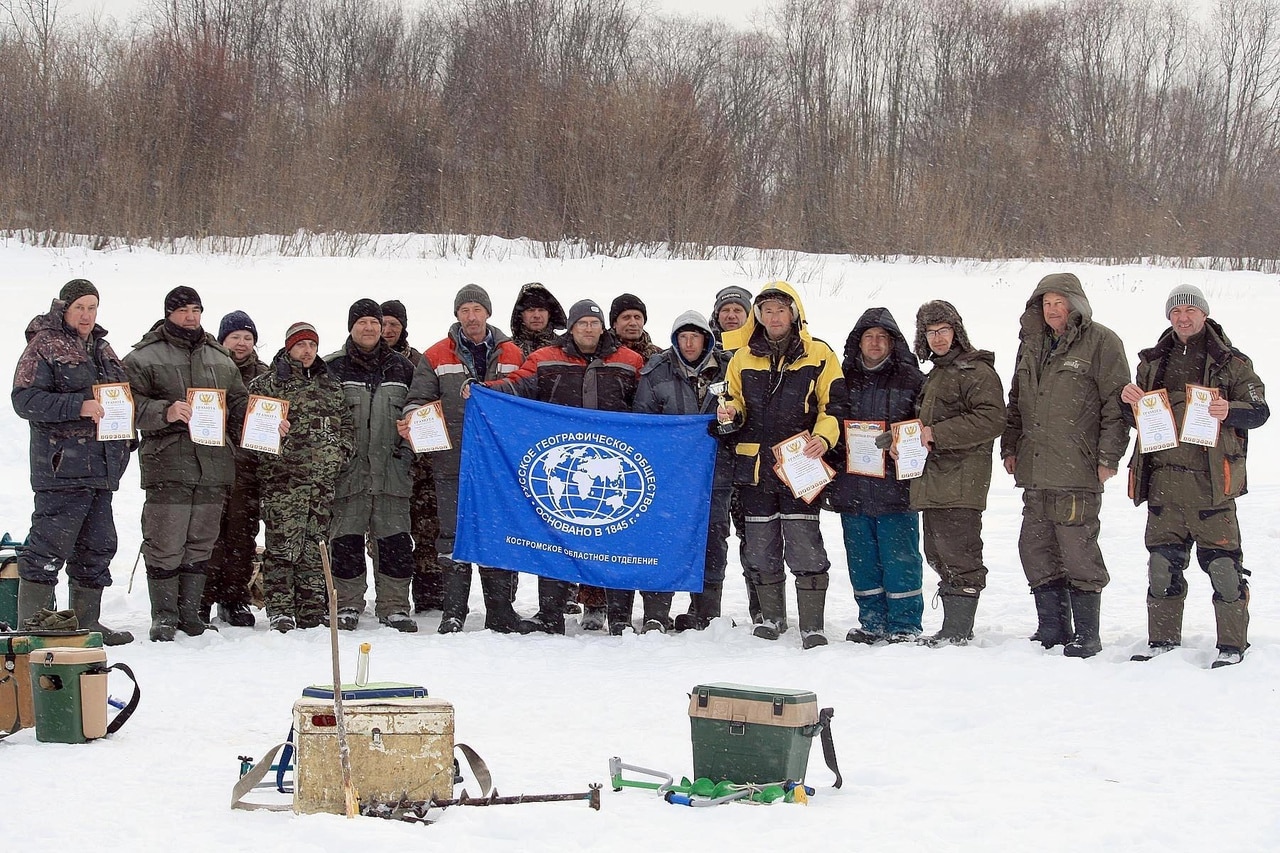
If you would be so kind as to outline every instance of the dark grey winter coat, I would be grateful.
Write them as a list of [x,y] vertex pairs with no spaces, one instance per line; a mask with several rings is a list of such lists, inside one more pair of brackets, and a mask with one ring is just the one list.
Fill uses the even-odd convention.
[[17,364],[11,398],[16,413],[30,424],[30,473],[32,488],[37,491],[71,488],[117,489],[135,442],[131,441],[98,442],[93,421],[80,415],[82,402],[93,398],[92,385],[127,381],[126,371],[106,339],[106,330],[96,325],[87,344],[63,320],[67,304],[54,299],[49,312],[32,319],[26,330],[27,346]]

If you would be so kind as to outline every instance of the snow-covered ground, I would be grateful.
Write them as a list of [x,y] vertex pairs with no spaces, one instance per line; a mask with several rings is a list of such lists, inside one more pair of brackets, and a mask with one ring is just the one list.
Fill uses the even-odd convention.
[[[582,791],[591,782],[607,783],[599,814],[578,803],[450,810],[432,827],[332,816],[233,812],[227,808],[241,753],[258,756],[287,732],[292,704],[306,684],[330,681],[329,636],[323,629],[275,635],[264,624],[155,645],[144,640],[109,652],[135,669],[144,693],[137,715],[116,736],[84,746],[40,744],[28,730],[0,744],[0,770],[11,800],[0,821],[3,849],[349,850],[417,845],[459,850],[737,849],[1250,851],[1280,848],[1280,698],[1280,584],[1270,558],[1280,541],[1280,434],[1267,424],[1250,441],[1251,493],[1239,503],[1247,565],[1253,570],[1252,648],[1241,666],[1210,672],[1214,635],[1208,578],[1192,570],[1183,648],[1146,665],[1127,661],[1145,645],[1145,510],[1130,505],[1120,476],[1108,484],[1101,538],[1114,580],[1103,596],[1102,654],[1075,661],[1026,641],[1036,621],[1016,552],[1021,499],[1001,469],[995,476],[984,528],[990,583],[980,605],[975,642],[969,648],[865,647],[838,641],[856,620],[836,516],[823,514],[833,580],[827,609],[831,646],[802,653],[795,630],[770,644],[723,620],[704,633],[662,636],[498,636],[482,630],[477,583],[467,632],[436,636],[437,615],[421,617],[414,637],[366,625],[340,639],[349,678],[359,642],[372,642],[373,678],[419,682],[456,705],[457,736],[487,757],[501,794]],[[1081,275],[1099,321],[1121,333],[1132,363],[1164,328],[1164,295],[1178,282],[1201,285],[1227,334],[1252,357],[1262,379],[1280,382],[1274,335],[1280,292],[1275,275],[1032,263],[857,263],[838,257],[729,253],[721,260],[542,260],[522,245],[488,240],[474,260],[439,259],[440,238],[385,238],[380,257],[315,258],[48,249],[0,243],[0,287],[6,319],[0,339],[0,364],[16,363],[25,326],[71,277],[89,277],[102,291],[100,319],[121,356],[161,314],[163,295],[179,283],[203,294],[207,329],[229,310],[247,309],[263,334],[259,354],[270,359],[290,322],[305,319],[318,326],[323,353],[343,343],[347,308],[357,297],[400,298],[408,307],[410,340],[421,349],[445,334],[455,290],[471,281],[488,288],[504,328],[519,284],[541,280],[567,305],[588,295],[604,305],[624,290],[648,302],[651,332],[660,341],[683,309],[708,310],[719,287],[787,278],[803,294],[813,330],[839,350],[862,309],[885,304],[908,329],[920,302],[941,296],[956,304],[976,345],[994,350],[1007,384],[1016,345],[1016,318],[1041,275],[1066,268]],[[836,712],[834,730],[846,786],[836,792],[815,744],[808,781],[819,789],[809,805],[673,807],[647,791],[608,791],[608,757],[681,775],[692,772],[686,695],[696,684],[716,681],[809,689]],[[115,501],[121,544],[104,607],[106,621],[145,638],[149,620],[144,578],[125,593],[140,540],[136,463]],[[0,495],[0,527],[22,537],[28,526],[27,428],[6,405],[0,413],[0,468],[10,484]],[[747,606],[735,562],[726,594],[726,613],[743,625]],[[535,582],[524,578],[517,608],[533,612]],[[941,610],[925,609],[925,631],[937,630]]]

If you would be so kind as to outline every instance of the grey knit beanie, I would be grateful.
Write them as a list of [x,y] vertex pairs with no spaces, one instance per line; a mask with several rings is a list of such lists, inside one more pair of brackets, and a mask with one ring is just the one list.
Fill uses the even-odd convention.
[[479,304],[485,309],[487,314],[492,316],[492,304],[489,296],[483,288],[475,284],[467,284],[460,289],[455,297],[454,304],[455,318],[462,305],[471,302]]
[[1210,312],[1209,305],[1203,293],[1198,287],[1188,284],[1183,284],[1175,287],[1171,290],[1166,301],[1166,319],[1170,316],[1173,309],[1181,305],[1189,305],[1199,308],[1207,317]]

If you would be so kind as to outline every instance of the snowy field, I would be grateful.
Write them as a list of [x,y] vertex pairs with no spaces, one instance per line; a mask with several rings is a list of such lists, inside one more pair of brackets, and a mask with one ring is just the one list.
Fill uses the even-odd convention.
[[[1280,548],[1280,431],[1268,423],[1250,441],[1251,493],[1239,503],[1247,567],[1252,568],[1252,647],[1242,665],[1212,672],[1214,633],[1208,578],[1192,569],[1183,648],[1146,665],[1128,662],[1145,644],[1145,512],[1127,501],[1123,475],[1107,484],[1101,543],[1114,579],[1103,595],[1102,654],[1075,661],[1026,641],[1036,620],[1016,551],[1021,499],[1002,469],[995,474],[984,532],[990,579],[979,608],[975,641],[969,648],[865,647],[840,641],[856,620],[836,515],[822,516],[833,578],[826,617],[831,646],[803,653],[795,629],[773,644],[750,637],[738,565],[731,564],[723,619],[706,632],[661,636],[502,636],[483,631],[478,582],[466,632],[437,636],[438,614],[418,618],[422,633],[405,636],[372,624],[341,636],[344,673],[351,678],[359,642],[372,642],[372,678],[418,682],[456,705],[457,737],[486,756],[502,794],[583,791],[590,782],[606,783],[601,812],[573,803],[447,810],[433,827],[333,816],[234,812],[227,808],[240,754],[260,755],[288,731],[292,703],[306,685],[331,681],[328,633],[322,629],[275,635],[264,624],[160,644],[142,641],[109,652],[135,669],[144,693],[138,713],[117,735],[85,746],[39,744],[30,730],[0,744],[0,770],[11,796],[0,825],[3,849],[347,851],[431,846],[454,850],[999,850],[1254,851],[1280,848],[1280,582],[1269,558]],[[176,284],[193,285],[204,297],[206,329],[233,309],[247,309],[261,330],[260,357],[271,358],[291,322],[307,319],[319,328],[322,353],[342,345],[347,308],[356,298],[402,299],[408,307],[410,341],[421,349],[444,336],[455,290],[471,281],[488,288],[504,329],[519,285],[542,280],[565,305],[589,296],[604,305],[624,290],[647,301],[654,340],[666,341],[673,318],[688,307],[708,312],[718,288],[785,278],[799,288],[814,332],[840,351],[853,322],[866,307],[887,305],[906,329],[923,300],[942,297],[957,305],[976,346],[994,350],[1007,391],[1016,345],[1017,318],[1039,277],[1065,268],[1080,275],[1099,320],[1123,337],[1131,361],[1164,330],[1163,302],[1170,287],[1189,281],[1205,290],[1214,316],[1267,380],[1280,386],[1280,360],[1274,342],[1280,281],[1262,274],[1030,263],[855,263],[839,257],[730,253],[718,260],[548,260],[523,243],[483,242],[474,260],[440,259],[441,238],[386,238],[364,257],[327,258],[47,249],[0,243],[0,286],[6,317],[0,363],[14,365],[23,345],[22,330],[71,277],[88,277],[102,290],[100,321],[120,356],[161,316],[163,295]],[[682,776],[692,771],[686,694],[697,684],[718,681],[813,690],[835,712],[834,733],[846,785],[836,792],[815,743],[807,781],[819,790],[808,806],[735,804],[696,810],[669,805],[647,790],[608,790],[608,757]],[[115,502],[121,544],[103,618],[146,638],[149,608],[142,571],[126,594],[140,539],[136,459]],[[28,428],[6,405],[0,412],[0,466],[10,486],[0,496],[0,527],[22,537],[29,523]],[[535,610],[535,581],[525,576],[516,607],[525,615]],[[925,631],[937,630],[942,610],[926,607]]]

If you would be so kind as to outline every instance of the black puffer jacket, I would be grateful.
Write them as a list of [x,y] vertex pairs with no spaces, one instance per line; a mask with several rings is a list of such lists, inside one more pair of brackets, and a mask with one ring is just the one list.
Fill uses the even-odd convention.
[[[886,454],[886,475],[884,479],[846,473],[846,438],[842,423],[846,420],[884,421],[886,427],[894,423],[914,418],[916,402],[924,377],[908,343],[887,308],[872,308],[863,313],[846,340],[842,366],[843,376],[832,383],[827,413],[841,422],[840,439],[826,460],[839,474],[824,492],[824,506],[837,512],[874,516],[910,511],[910,481],[897,479],[893,459]],[[894,341],[888,359],[876,370],[868,370],[862,364],[860,346],[862,334],[874,327],[883,328]]]

